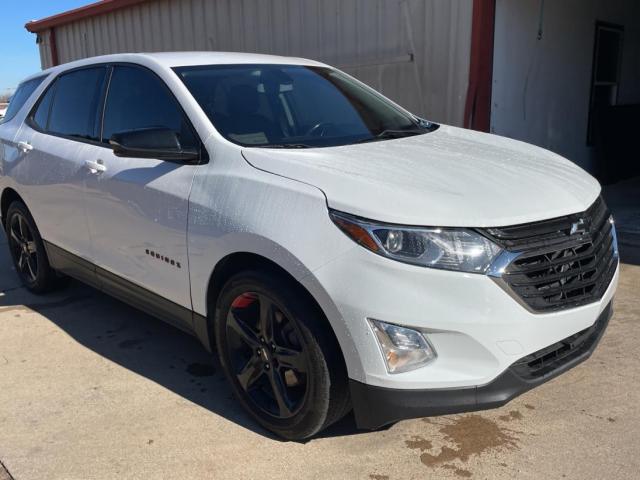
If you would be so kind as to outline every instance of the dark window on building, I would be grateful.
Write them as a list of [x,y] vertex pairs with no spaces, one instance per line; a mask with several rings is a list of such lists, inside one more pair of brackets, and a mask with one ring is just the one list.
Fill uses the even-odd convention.
[[49,118],[47,131],[61,135],[83,139],[94,140],[99,140],[99,124],[98,120],[100,99],[102,95],[106,71],[104,67],[77,70],[63,75],[56,80],[55,93]]
[[178,136],[182,147],[186,149],[197,148],[198,144],[195,134],[176,100],[163,82],[151,72],[137,67],[116,66],[113,71],[106,103],[102,139],[107,143],[113,134],[139,129],[150,128],[165,128],[173,130]]
[[53,84],[40,99],[35,111],[32,116],[32,121],[38,129],[45,131],[48,127],[48,121],[52,103],[53,98],[55,94],[55,84]]
[[622,57],[623,39],[623,27],[599,22],[596,25],[593,61],[587,144],[592,146],[595,142],[595,136],[599,117],[606,108],[617,104]]
[[43,81],[47,77],[44,75],[22,83],[18,87],[11,99],[5,115],[0,123],[5,123],[11,120],[18,112],[37,88]]

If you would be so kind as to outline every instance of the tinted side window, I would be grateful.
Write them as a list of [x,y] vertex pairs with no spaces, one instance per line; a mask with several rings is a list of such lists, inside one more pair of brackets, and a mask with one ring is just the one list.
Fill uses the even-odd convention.
[[99,140],[99,125],[97,121],[99,101],[102,93],[106,70],[104,67],[79,70],[63,75],[56,80],[55,93],[48,124],[48,132],[91,140]]
[[53,84],[46,92],[41,98],[35,111],[32,116],[32,120],[38,128],[42,130],[46,130],[48,126],[48,120],[52,102],[55,92],[55,84]]
[[35,90],[47,76],[45,75],[30,80],[19,85],[10,102],[4,117],[1,122],[7,122],[12,119],[26,102]]
[[106,103],[102,136],[104,143],[108,141],[114,133],[119,133],[137,129],[158,127],[171,129],[177,134],[183,148],[197,148],[198,143],[194,133],[177,102],[163,82],[151,72],[138,67],[116,66],[113,71]]

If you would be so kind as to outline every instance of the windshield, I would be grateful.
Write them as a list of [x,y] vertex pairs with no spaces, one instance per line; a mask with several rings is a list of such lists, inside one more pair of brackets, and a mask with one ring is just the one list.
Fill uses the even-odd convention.
[[435,129],[435,125],[406,113],[380,95],[343,73],[329,68],[293,65],[216,65],[212,66],[182,67],[174,69],[216,128],[225,138],[237,144],[250,147],[295,148],[335,146],[421,134]]

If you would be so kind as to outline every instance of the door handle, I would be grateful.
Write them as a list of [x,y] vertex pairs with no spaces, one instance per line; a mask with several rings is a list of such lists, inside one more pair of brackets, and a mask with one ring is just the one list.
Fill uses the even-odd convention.
[[106,166],[104,165],[102,160],[92,161],[87,160],[84,164],[86,168],[90,169],[89,170],[92,174],[96,174],[101,173],[106,171]]
[[17,144],[19,150],[24,151],[22,152],[26,153],[30,151],[33,150],[34,147],[30,144],[27,142],[23,141],[19,141]]

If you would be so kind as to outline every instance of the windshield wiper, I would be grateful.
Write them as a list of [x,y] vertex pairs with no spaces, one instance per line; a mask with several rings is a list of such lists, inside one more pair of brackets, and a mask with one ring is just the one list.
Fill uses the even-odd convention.
[[419,135],[420,134],[425,133],[425,129],[420,128],[418,129],[407,129],[395,130],[391,129],[385,130],[377,134],[375,138],[399,138],[407,136]]
[[401,138],[423,134],[428,132],[428,129],[416,128],[411,129],[406,129],[400,130],[388,129],[381,132],[372,137],[367,138],[360,140],[354,143],[363,143],[389,139]]
[[283,143],[279,144],[274,144],[256,145],[252,145],[252,146],[260,148],[288,148],[297,149],[308,148],[312,148],[312,146],[310,145],[305,144],[301,143]]

